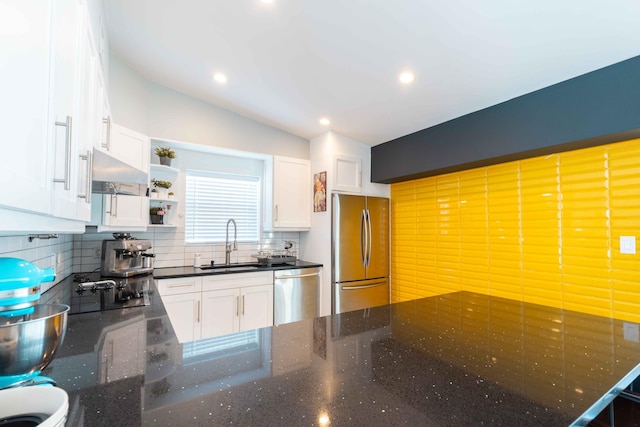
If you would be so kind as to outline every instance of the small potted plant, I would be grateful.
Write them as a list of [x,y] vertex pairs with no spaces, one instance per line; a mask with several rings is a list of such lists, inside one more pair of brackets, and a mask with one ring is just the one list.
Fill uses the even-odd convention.
[[150,198],[155,199],[157,199],[159,197],[158,192],[156,188],[152,188],[150,192]]
[[164,218],[164,213],[165,215],[164,208],[161,206],[150,207],[150,220],[151,224],[163,224]]
[[169,147],[155,147],[155,154],[159,157],[160,165],[171,166],[171,162],[176,156],[175,151]]
[[174,198],[174,194],[173,192],[169,192],[168,194],[168,198],[171,200],[175,199]]
[[166,199],[168,198],[168,194],[167,193],[169,188],[171,188],[172,184],[172,183],[168,181],[152,179],[151,181],[154,187],[158,193],[158,197],[162,199]]

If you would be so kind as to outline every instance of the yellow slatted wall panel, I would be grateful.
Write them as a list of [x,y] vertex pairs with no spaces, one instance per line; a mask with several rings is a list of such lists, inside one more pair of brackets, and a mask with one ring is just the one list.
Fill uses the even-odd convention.
[[483,168],[460,172],[460,215],[461,231],[460,240],[461,270],[461,284],[463,289],[484,294],[489,294],[489,243],[487,197],[487,170]]
[[521,202],[522,232],[522,272],[523,300],[529,302],[562,308],[562,281],[560,265],[560,219],[559,215],[560,199],[559,176],[558,177],[559,155],[551,155],[546,157],[524,160],[520,162]]
[[416,181],[409,181],[392,186],[391,197],[392,218],[391,223],[392,248],[391,255],[391,275],[394,286],[392,286],[392,300],[396,302],[420,298],[416,291],[416,278],[415,274],[416,256]]
[[[640,139],[624,144],[615,144],[609,150],[609,165],[612,253],[612,268],[611,273],[614,317],[622,318],[640,322],[640,258],[636,255],[620,254],[619,236],[638,236],[640,228]],[[636,242],[639,250],[640,242]]]
[[436,295],[439,293],[436,287],[437,280],[436,273],[437,237],[437,221],[436,186],[436,182],[433,177],[432,179],[421,180],[416,182],[417,231],[416,236],[417,249],[416,274],[417,279],[421,283],[420,287],[416,288],[416,293],[418,297],[426,297]]
[[522,160],[392,185],[392,298],[394,302],[460,290],[466,290],[633,321],[640,322],[640,255],[619,254],[619,237],[640,235],[640,139]]
[[561,210],[562,260],[563,306],[568,309],[579,310],[589,306],[589,313],[605,316],[612,316],[612,298],[610,282],[610,270],[611,264],[609,254],[611,240],[609,234],[609,204],[607,174],[607,155],[606,146],[560,154],[560,190],[562,195]]
[[460,253],[460,229],[459,206],[459,183],[458,174],[448,174],[436,177],[436,267],[437,291],[441,294],[461,290],[460,279],[460,268],[461,264]]
[[487,178],[487,195],[489,238],[489,271],[490,295],[519,300],[522,298],[521,273],[521,256],[519,170],[519,162],[511,162],[488,167]]

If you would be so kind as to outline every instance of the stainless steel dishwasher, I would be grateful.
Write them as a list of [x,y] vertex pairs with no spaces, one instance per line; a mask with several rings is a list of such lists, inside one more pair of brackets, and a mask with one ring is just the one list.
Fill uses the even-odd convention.
[[315,268],[305,268],[285,270],[278,270],[274,271],[274,324],[281,324],[306,319],[318,317],[318,298],[321,268],[313,267]]

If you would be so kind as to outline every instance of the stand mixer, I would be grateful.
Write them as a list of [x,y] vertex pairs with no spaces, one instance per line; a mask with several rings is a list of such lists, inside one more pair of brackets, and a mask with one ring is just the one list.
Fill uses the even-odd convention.
[[[14,410],[13,405],[3,405],[18,395],[40,394],[44,392],[50,394],[65,395],[56,411],[63,412],[65,419],[68,406],[68,400],[65,392],[55,387],[46,387],[50,392],[40,389],[31,393],[28,386],[43,385],[55,386],[55,380],[40,375],[41,371],[50,363],[56,350],[62,342],[66,331],[68,305],[38,304],[40,297],[40,283],[55,280],[55,271],[51,268],[41,269],[27,261],[15,258],[0,258],[0,399],[4,402],[0,411],[0,425],[9,420],[35,416],[28,414],[3,413]],[[39,410],[32,409],[36,414]]]

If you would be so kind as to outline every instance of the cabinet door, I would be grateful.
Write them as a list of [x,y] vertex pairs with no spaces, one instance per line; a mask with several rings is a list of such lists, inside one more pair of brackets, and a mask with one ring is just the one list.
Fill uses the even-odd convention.
[[0,169],[0,182],[11,185],[0,185],[0,204],[6,207],[47,214],[52,212],[52,173],[49,160],[53,154],[53,148],[48,142],[48,115],[50,56],[50,22],[53,3],[35,0],[4,0],[2,4],[2,21],[6,23],[0,31],[0,68],[2,75],[0,82],[0,114],[1,120],[0,135],[4,151],[3,156],[6,160]]
[[113,226],[138,227],[146,228],[149,216],[149,202],[148,198],[139,196],[117,195],[105,195],[105,208],[104,225]]
[[239,305],[240,291],[237,289],[225,289],[221,290],[202,292],[202,303],[203,307],[201,331],[202,338],[208,338],[233,333],[239,331]]
[[111,155],[128,164],[149,174],[150,152],[150,139],[144,135],[116,124],[111,124]]
[[308,160],[274,156],[273,183],[273,228],[282,228],[295,229],[297,228],[310,228],[311,194],[310,163]]
[[53,70],[50,94],[53,98],[50,103],[51,111],[49,118],[50,140],[55,152],[53,157],[54,203],[53,201],[54,216],[64,218],[77,219],[78,194],[80,186],[78,168],[82,167],[79,155],[81,149],[80,130],[82,124],[79,116],[81,83],[79,79],[81,63],[81,44],[83,40],[81,36],[84,12],[82,5],[78,0],[57,0],[52,27],[52,66]]
[[361,166],[362,160],[358,157],[349,156],[340,154],[335,157],[334,168],[334,182],[333,189],[337,191],[354,192],[361,192],[362,183],[361,174]]
[[201,335],[200,329],[201,305],[201,293],[191,293],[172,295],[165,295],[161,297],[172,326],[180,343],[188,342],[200,339]]
[[247,330],[265,327],[273,325],[273,285],[262,285],[242,288],[240,298],[240,312],[241,316],[240,325],[240,330]]

